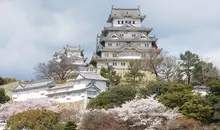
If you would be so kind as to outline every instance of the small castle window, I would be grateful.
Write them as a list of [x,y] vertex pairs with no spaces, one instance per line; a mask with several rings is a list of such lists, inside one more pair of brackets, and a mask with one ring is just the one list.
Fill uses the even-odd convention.
[[115,62],[113,62],[113,66],[117,66],[117,63]]
[[108,43],[108,46],[112,46],[112,43]]
[[115,34],[114,36],[113,34],[112,38],[116,38]]
[[123,22],[125,21],[121,21],[121,24],[125,23]]
[[108,57],[109,56],[107,52],[105,55],[105,57]]
[[143,36],[139,37],[142,38],[146,38]]
[[145,44],[145,47],[149,47],[149,44]]
[[146,54],[142,54],[142,57],[146,57]]
[[129,21],[129,24],[131,24],[131,21]]
[[133,24],[135,24],[135,21],[133,21]]
[[104,64],[107,66],[110,64],[107,62]]
[[123,62],[122,61],[121,66],[125,66],[125,63]]
[[124,34],[120,34],[121,37],[124,37]]
[[117,57],[117,54],[113,54],[113,57]]
[[118,21],[118,24],[120,24],[120,21]]
[[136,37],[136,34],[132,34],[132,37]]
[[116,42],[116,46],[119,46],[121,44],[117,43]]

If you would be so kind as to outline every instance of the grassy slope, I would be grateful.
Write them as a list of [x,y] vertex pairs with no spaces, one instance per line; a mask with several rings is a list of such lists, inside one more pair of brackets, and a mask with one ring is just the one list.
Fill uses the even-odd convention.
[[4,88],[6,92],[6,93],[11,99],[12,95],[12,90],[16,88],[16,86],[20,83],[18,82],[19,81],[7,84],[1,86],[1,88]]

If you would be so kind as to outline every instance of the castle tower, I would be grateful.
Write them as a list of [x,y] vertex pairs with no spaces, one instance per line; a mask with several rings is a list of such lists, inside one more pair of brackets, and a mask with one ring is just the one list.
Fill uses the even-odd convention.
[[55,54],[53,56],[53,60],[55,60],[59,62],[60,61],[62,56],[64,55],[71,59],[73,59],[74,63],[73,64],[81,66],[85,66],[86,64],[85,62],[87,58],[85,58],[83,52],[84,50],[80,48],[82,47],[78,46],[73,46],[67,45],[59,52],[55,52]]
[[97,64],[96,65],[98,70],[102,67],[106,67],[110,65],[114,67],[117,71],[117,69],[123,70],[121,69],[127,69],[128,66],[130,61],[139,59],[140,60],[148,59],[150,55],[150,53],[155,53],[157,54],[161,52],[161,49],[158,49],[156,42],[157,42],[157,38],[155,37],[149,36],[149,34],[152,30],[152,28],[147,28],[142,26],[142,22],[145,18],[145,15],[142,15],[140,11],[139,7],[137,8],[131,8],[127,9],[121,8],[112,8],[111,13],[108,18],[107,23],[108,23],[112,24],[110,25],[112,26],[106,27],[102,30],[101,35],[97,35],[96,46],[96,51],[94,54],[92,58],[92,62]]

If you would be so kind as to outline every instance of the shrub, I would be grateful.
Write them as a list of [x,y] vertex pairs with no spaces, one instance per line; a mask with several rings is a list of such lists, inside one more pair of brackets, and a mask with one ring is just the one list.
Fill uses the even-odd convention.
[[39,130],[48,129],[52,129],[53,127],[53,125],[57,124],[59,119],[59,115],[56,113],[52,111],[46,110],[29,110],[20,113],[14,114],[16,115],[11,116],[7,123],[7,128],[14,130],[29,129]]
[[161,95],[161,92],[167,91],[166,90],[169,84],[169,82],[159,81],[150,81],[150,82],[139,85],[139,92],[142,97],[146,98],[148,96],[153,95],[151,94]]
[[80,124],[79,130],[80,129],[85,130],[129,130],[126,127],[121,124],[120,123],[115,117],[114,115],[103,110],[94,110],[90,112],[89,112],[84,115]]
[[136,94],[136,89],[133,87],[122,85],[118,86],[116,86],[111,88],[105,92],[102,93],[95,98],[91,99],[88,105],[88,108],[91,109],[107,109],[112,108],[116,106],[121,106],[125,101],[129,101],[135,98]]
[[78,123],[80,121],[80,117],[81,115],[80,111],[69,109],[64,109],[60,111],[60,121],[67,122],[71,120],[73,120]]
[[68,121],[64,129],[65,130],[76,130],[77,126],[74,121]]
[[65,123],[59,123],[53,126],[54,130],[64,130],[64,129],[66,125]]
[[198,124],[197,123],[194,119],[180,118],[179,119],[173,120],[168,121],[166,125],[166,129],[169,130],[196,130],[198,128]]
[[8,102],[10,99],[10,97],[6,95],[5,89],[4,88],[0,88],[0,104]]
[[211,107],[206,102],[203,98],[199,97],[196,97],[195,95],[195,97],[191,99],[187,102],[185,102],[183,106],[180,107],[180,110],[182,114],[189,118],[192,118],[203,123],[209,123],[211,120]]

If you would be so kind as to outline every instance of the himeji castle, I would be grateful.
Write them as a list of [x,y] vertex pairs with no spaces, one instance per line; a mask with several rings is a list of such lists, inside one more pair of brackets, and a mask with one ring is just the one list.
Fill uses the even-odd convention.
[[[57,84],[54,80],[50,80],[36,81],[25,84],[19,84],[16,89],[13,90],[13,101],[24,101],[29,99],[44,98],[62,103],[69,102],[73,102],[95,97],[108,88],[107,83],[107,79],[103,78],[98,72],[103,67],[113,66],[117,71],[123,70],[127,70],[130,62],[134,60],[145,60],[149,59],[151,54],[155,54],[158,55],[163,49],[158,49],[157,42],[157,38],[149,35],[153,29],[142,26],[142,23],[146,16],[141,14],[139,7],[130,9],[120,8],[112,8],[111,13],[106,21],[111,25],[108,27],[104,27],[101,34],[97,35],[96,44],[96,51],[91,59],[91,64],[85,64],[86,59],[83,53],[83,49],[79,46],[72,46],[66,45],[61,51],[57,52],[53,55],[53,60],[60,62],[63,56],[68,58],[73,59],[73,65],[78,65],[77,76],[75,79],[68,79],[66,83],[62,84]],[[95,69],[93,65],[96,65]]]
[[112,8],[111,13],[106,21],[111,25],[108,27],[104,27],[100,35],[97,35],[96,44],[96,51],[92,58],[92,62],[96,64],[98,70],[102,67],[113,66],[117,70],[127,69],[130,61],[140,59],[138,60],[148,59],[151,53],[159,54],[161,51],[161,49],[158,49],[157,42],[157,38],[149,35],[153,28],[148,28],[141,25],[146,16],[141,13],[139,8],[128,8],[130,9],[122,8]]

